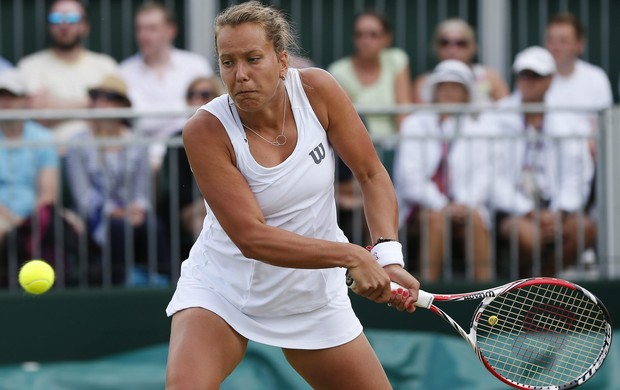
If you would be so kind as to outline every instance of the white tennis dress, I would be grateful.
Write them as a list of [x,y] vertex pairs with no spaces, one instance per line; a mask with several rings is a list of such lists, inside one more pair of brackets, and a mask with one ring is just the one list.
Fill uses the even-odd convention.
[[[187,260],[182,263],[181,274],[175,293],[166,310],[169,316],[180,310],[191,307],[202,307],[219,315],[239,333],[250,340],[278,347],[300,349],[320,349],[340,345],[350,341],[361,333],[362,327],[352,309],[342,268],[312,269],[296,269],[279,267],[244,257],[224,231],[213,213],[209,210],[201,233],[193,247]],[[334,196],[335,156],[324,129],[315,114],[307,98],[297,69],[289,69],[285,84],[297,127],[298,139],[293,153],[281,164],[268,168],[259,165],[252,156],[234,103],[224,94],[201,108],[206,110],[218,118],[225,128],[234,148],[238,168],[247,181],[261,208],[267,224],[308,237],[347,243],[347,239],[338,226]]]

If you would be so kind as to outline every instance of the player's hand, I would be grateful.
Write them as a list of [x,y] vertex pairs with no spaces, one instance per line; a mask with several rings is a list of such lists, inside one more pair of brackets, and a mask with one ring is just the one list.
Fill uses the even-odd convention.
[[352,289],[355,293],[375,302],[380,303],[386,303],[392,298],[392,294],[390,286],[390,279],[384,270],[380,266],[372,254],[363,248],[359,247],[359,250],[356,254],[358,261],[357,265],[348,268],[349,277],[354,281]]
[[406,288],[406,290],[398,291],[392,291],[392,297],[389,302],[390,305],[399,311],[407,310],[409,312],[415,311],[415,307],[414,303],[417,302],[420,285],[419,281],[399,265],[397,264],[392,264],[383,268],[391,280]]

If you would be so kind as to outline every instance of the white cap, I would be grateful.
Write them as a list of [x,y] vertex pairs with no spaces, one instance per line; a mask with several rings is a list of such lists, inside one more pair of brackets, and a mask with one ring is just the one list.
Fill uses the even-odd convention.
[[28,94],[28,90],[26,85],[24,81],[17,71],[13,70],[6,70],[0,73],[0,90],[6,90],[17,96],[24,96]]
[[526,70],[532,71],[542,76],[546,76],[554,74],[556,72],[556,68],[554,59],[548,50],[538,46],[532,46],[518,53],[513,64],[513,71],[516,73]]
[[422,95],[424,100],[428,102],[432,101],[434,97],[437,84],[444,82],[455,82],[464,85],[468,92],[470,101],[474,98],[473,89],[474,76],[472,70],[462,61],[450,59],[452,60],[445,60],[439,63],[428,78]]

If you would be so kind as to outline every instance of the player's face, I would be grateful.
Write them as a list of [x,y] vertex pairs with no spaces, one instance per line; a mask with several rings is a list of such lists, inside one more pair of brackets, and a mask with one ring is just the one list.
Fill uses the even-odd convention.
[[572,64],[581,54],[583,50],[583,41],[577,38],[577,35],[574,29],[570,24],[559,23],[550,25],[547,29],[546,36],[546,46],[554,58],[558,67],[561,67]]
[[87,35],[89,30],[88,25],[84,17],[84,10],[81,4],[75,1],[60,1],[53,5],[48,15],[48,27],[53,46],[62,50],[69,50],[81,45],[81,40]]
[[142,11],[136,17],[136,40],[142,54],[148,56],[156,54],[161,50],[169,46],[172,42],[176,34],[176,28],[165,20],[165,16],[163,12],[156,9]]
[[276,55],[272,42],[268,40],[264,31],[257,23],[245,23],[237,26],[225,26],[220,29],[217,36],[217,43],[221,76],[231,98],[239,109],[246,111],[256,111],[271,103],[277,97],[278,104],[282,104],[281,101],[283,89],[278,87],[281,81],[280,76],[286,73],[287,55],[286,51]]
[[436,48],[437,56],[441,61],[451,59],[459,60],[465,63],[470,63],[476,51],[475,43],[467,33],[467,32],[457,28],[447,28],[442,31],[436,44]]
[[465,103],[469,101],[468,91],[464,85],[460,83],[454,82],[442,82],[438,83],[435,89],[435,103]]
[[354,41],[357,55],[361,58],[368,59],[377,58],[381,50],[389,45],[390,37],[384,30],[380,21],[375,17],[368,15],[360,17],[357,21],[354,30]]

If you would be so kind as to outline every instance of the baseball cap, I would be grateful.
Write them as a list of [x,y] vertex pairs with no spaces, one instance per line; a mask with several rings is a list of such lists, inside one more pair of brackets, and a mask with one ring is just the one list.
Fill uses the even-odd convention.
[[538,46],[532,46],[518,53],[513,64],[513,70],[515,73],[519,73],[525,70],[530,70],[542,76],[547,76],[556,72],[556,68],[554,59],[548,50]]
[[474,75],[470,68],[462,61],[450,59],[452,60],[445,60],[439,63],[428,78],[425,89],[423,92],[423,97],[426,102],[432,102],[437,84],[444,82],[455,82],[464,85],[469,94],[469,99],[473,100],[473,89]]
[[24,81],[18,72],[10,69],[0,72],[0,90],[5,90],[11,93],[16,96],[24,96],[28,94],[28,89]]

